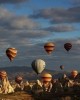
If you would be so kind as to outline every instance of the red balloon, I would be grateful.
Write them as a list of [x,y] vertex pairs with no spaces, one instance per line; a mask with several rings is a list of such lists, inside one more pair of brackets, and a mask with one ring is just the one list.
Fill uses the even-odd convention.
[[16,78],[15,76],[15,82],[19,84],[21,83],[23,79],[22,78],[21,76],[17,76]]
[[72,48],[72,44],[70,43],[65,43],[64,46],[64,48],[68,51]]
[[2,79],[6,78],[7,74],[6,71],[2,70],[1,72],[0,70],[0,78]]

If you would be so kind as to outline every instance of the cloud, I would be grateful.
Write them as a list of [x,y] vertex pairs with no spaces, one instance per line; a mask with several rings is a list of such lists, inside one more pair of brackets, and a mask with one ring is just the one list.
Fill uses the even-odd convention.
[[38,27],[38,23],[35,22],[28,18],[29,17],[23,16],[16,16],[13,18],[12,19],[9,23],[9,26],[7,26],[11,28],[9,29],[15,29],[19,30],[20,28],[20,30],[27,29],[25,30],[29,29],[33,29],[38,28],[37,25]]
[[[56,51],[59,51],[61,53],[62,50],[62,53],[65,53],[66,49],[65,51],[64,44],[68,42],[72,44],[72,49],[70,51],[72,56],[76,56],[76,55],[80,54],[79,49],[80,51],[80,39],[78,38],[74,38],[76,39],[55,39],[54,42],[56,46],[55,45]],[[49,40],[52,41],[54,40]]]
[[0,7],[0,20],[4,20],[2,19],[6,20],[9,19],[14,16],[14,13],[9,12],[6,8],[4,8]]
[[76,29],[72,26],[70,25],[58,24],[60,25],[56,25],[46,28],[45,30],[52,32],[63,32],[74,31]]
[[[11,66],[13,65],[16,66],[14,65],[22,66],[20,65],[25,66],[27,66],[25,65],[31,66],[31,62],[35,59],[39,59],[39,58],[44,60],[46,63],[46,68],[56,70],[61,70],[58,68],[62,63],[65,67],[64,70],[72,70],[74,67],[74,69],[78,69],[80,68],[75,66],[78,66],[80,61],[79,62],[80,55],[79,57],[80,53],[80,39],[60,39],[52,40],[54,39],[50,40],[50,41],[54,42],[55,46],[55,50],[53,51],[51,55],[48,55],[46,51],[44,49],[44,44],[46,43],[42,42],[42,43],[37,42],[37,39],[35,38],[36,41],[34,43],[34,40],[30,38],[25,37],[25,38],[17,36],[14,37],[14,34],[12,34],[12,37],[8,38],[9,34],[6,38],[7,39],[0,39],[0,46],[1,44],[0,48],[3,48],[1,49],[0,50],[1,53],[0,54],[1,60],[0,58],[1,66],[4,67],[6,63],[6,67],[7,65]],[[18,50],[18,54],[16,58],[14,60],[12,64],[10,63],[8,58],[7,57],[5,53],[5,50],[9,47],[14,47]],[[67,52],[64,48],[64,43],[65,43],[68,42],[72,43],[73,46],[69,53],[67,53]]]
[[[44,37],[48,35],[49,31],[48,33],[45,31],[41,30],[37,30],[33,31],[35,30],[31,31],[33,30],[28,31],[26,30],[27,31],[19,30],[13,30],[15,31],[11,30],[2,30],[1,32],[0,30],[1,35],[0,33],[0,39],[1,41],[0,42],[2,43],[1,48],[5,49],[9,47],[16,47],[21,49],[21,47],[26,48],[24,47],[34,45],[40,43],[42,38],[44,39]],[[3,46],[6,45],[6,47]],[[6,44],[7,42],[7,46]]]
[[38,23],[32,20],[26,16],[17,16],[16,14],[12,13],[6,9],[4,8],[0,8],[0,28],[4,29],[5,27],[5,30],[14,30],[12,31],[16,30],[14,31],[19,30],[31,30],[38,29],[40,27]]
[[11,30],[12,29],[18,30],[22,29],[20,30],[24,29],[22,30],[27,29],[25,30],[29,29],[33,29],[38,28],[39,24],[33,21],[29,18],[26,16],[18,16],[13,13],[12,13],[6,9],[4,8],[0,8],[0,26],[5,27],[3,28],[9,29]]
[[75,6],[80,6],[80,0],[72,0],[71,3]]
[[80,10],[80,7],[74,7],[72,8],[65,9],[63,8],[50,8],[42,9],[38,11],[34,14],[29,17],[34,18],[36,19],[37,18],[41,18],[48,19],[51,23],[55,24],[53,23],[69,23],[80,22],[80,12],[79,14]]
[[[47,67],[46,65],[46,68],[60,70],[59,67],[60,65],[64,65],[65,66],[64,70],[66,70],[79,69],[78,64],[79,64],[80,52],[79,53],[80,49],[80,45],[79,42],[76,41],[80,41],[80,39],[76,39],[78,38],[74,39],[59,39],[61,40],[57,39],[59,40],[55,39],[57,40],[52,40],[53,43],[54,41],[55,46],[55,50],[53,51],[51,55],[48,55],[44,49],[44,43],[40,44],[41,43],[33,45],[29,47],[28,48],[25,52],[24,50],[25,54],[27,54],[30,64],[31,64],[32,60],[35,59],[39,58],[43,59],[46,63]],[[73,47],[72,48],[69,52],[69,53],[64,49],[64,45],[67,41],[68,42],[72,43]],[[27,57],[26,59],[26,55],[24,57],[26,62]],[[23,56],[23,52],[21,55]],[[44,56],[41,56],[42,55]]]
[[[38,39],[43,38],[48,35],[49,35],[50,32],[49,32],[45,30],[41,29],[41,27],[39,23],[33,20],[26,16],[18,16],[14,13],[13,13],[8,10],[4,8],[1,8],[0,6],[0,38],[1,42],[3,39],[3,45],[6,45],[5,49],[6,48],[10,46],[16,47],[20,47],[21,45],[25,47],[27,45],[34,45],[35,43],[34,41]],[[8,45],[5,44],[7,43]]]
[[32,38],[36,38],[36,39],[41,37],[45,37],[45,36],[49,35],[50,32],[49,32],[45,30],[39,30],[35,29],[37,30],[27,30],[29,31],[25,30],[24,32],[22,31],[21,33],[21,31],[15,35],[19,35],[19,37],[23,38],[22,37],[26,38],[24,37]]
[[0,0],[0,4],[9,4],[7,3],[14,4],[21,3],[26,1],[30,1],[28,0]]

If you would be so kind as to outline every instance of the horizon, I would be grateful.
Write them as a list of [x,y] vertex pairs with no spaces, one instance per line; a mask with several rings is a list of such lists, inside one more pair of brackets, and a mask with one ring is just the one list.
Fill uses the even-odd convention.
[[[32,66],[8,66],[4,67],[0,67],[1,70],[3,70],[8,68],[12,69],[11,68],[15,69],[16,68],[24,68],[22,69],[27,68],[28,68],[34,72],[35,74],[37,73],[33,70]],[[71,70],[67,71],[65,69],[61,70],[59,67],[59,70],[49,69],[45,68],[42,72],[42,73],[46,71],[47,70],[53,72],[54,71],[64,73],[65,72],[69,72],[69,73],[73,70],[69,71]],[[28,72],[27,69],[26,72]],[[5,70],[5,71],[6,71],[7,70]],[[78,72],[79,72],[79,71],[78,70]],[[40,72],[40,74],[41,74],[41,73]]]

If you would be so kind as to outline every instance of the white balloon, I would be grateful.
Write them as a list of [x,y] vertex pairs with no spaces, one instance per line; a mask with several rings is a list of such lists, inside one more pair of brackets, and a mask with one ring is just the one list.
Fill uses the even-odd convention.
[[38,74],[39,74],[44,70],[46,65],[44,61],[41,59],[37,59],[32,62],[32,67],[34,71]]

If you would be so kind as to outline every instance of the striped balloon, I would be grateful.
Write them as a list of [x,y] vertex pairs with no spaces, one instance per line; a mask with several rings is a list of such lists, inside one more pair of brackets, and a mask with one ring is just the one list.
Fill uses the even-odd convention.
[[2,78],[2,79],[6,77],[7,75],[6,71],[0,71],[0,78]]
[[10,60],[11,61],[15,58],[17,54],[17,50],[14,48],[9,48],[6,50],[6,54]]
[[52,75],[48,73],[44,73],[41,77],[44,83],[45,82],[50,82],[52,79]]
[[22,78],[21,76],[17,76],[16,78],[15,76],[15,82],[19,84],[21,83],[23,79]]
[[55,49],[55,45],[51,42],[49,42],[45,44],[44,47],[45,51],[49,54],[51,54],[54,49]]

